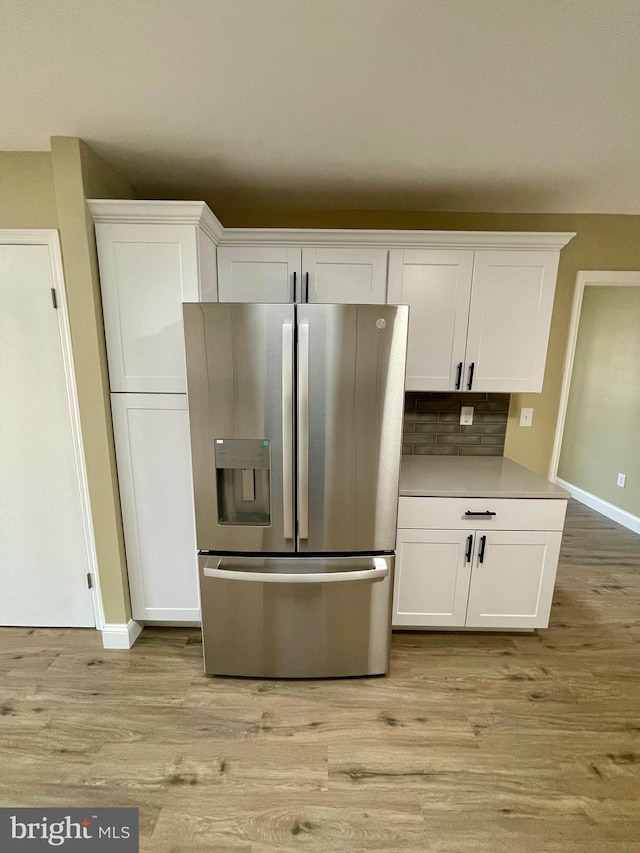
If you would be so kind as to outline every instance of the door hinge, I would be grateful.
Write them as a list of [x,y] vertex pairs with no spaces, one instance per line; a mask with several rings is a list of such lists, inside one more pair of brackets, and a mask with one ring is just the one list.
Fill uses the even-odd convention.
[[52,287],[51,290],[51,295],[53,308],[57,310],[58,306],[57,301],[56,289]]
[[91,573],[87,573],[87,584],[89,589],[92,589],[93,587],[92,578]]

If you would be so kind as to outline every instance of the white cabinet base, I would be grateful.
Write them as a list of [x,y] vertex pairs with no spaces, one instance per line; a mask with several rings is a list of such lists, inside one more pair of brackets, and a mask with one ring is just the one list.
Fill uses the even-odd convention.
[[[402,497],[399,502],[399,523],[392,620],[393,629],[530,630],[547,627],[548,623],[562,538],[562,530],[567,502],[563,500]],[[491,512],[491,516],[465,515],[467,511],[479,513]],[[505,529],[495,529],[500,523]]]
[[455,626],[464,625],[471,568],[465,557],[468,535],[463,532],[454,530],[400,530],[398,535],[392,621],[393,627],[406,625],[415,626]]
[[112,394],[112,407],[133,620],[164,622],[198,621],[200,617],[197,574],[196,546],[187,404],[185,395],[150,394]]
[[547,627],[562,536],[560,532],[532,531],[496,531],[485,534],[486,538],[483,563],[479,564],[477,556],[472,570],[466,617],[466,627],[523,628]]

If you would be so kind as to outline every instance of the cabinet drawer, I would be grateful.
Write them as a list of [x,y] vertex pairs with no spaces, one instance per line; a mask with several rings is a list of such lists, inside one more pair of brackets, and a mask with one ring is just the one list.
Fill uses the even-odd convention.
[[[548,499],[434,498],[401,496],[399,500],[398,529],[417,528],[487,530],[562,530],[567,504],[566,500]],[[495,512],[492,516],[475,515],[465,516],[466,511],[480,513],[487,511]]]

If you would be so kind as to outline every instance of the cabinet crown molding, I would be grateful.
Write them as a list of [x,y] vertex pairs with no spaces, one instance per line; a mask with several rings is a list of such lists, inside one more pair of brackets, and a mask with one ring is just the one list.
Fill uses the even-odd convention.
[[225,229],[206,204],[199,201],[175,201],[88,199],[87,202],[95,223],[195,224],[200,226],[217,245],[221,242]]
[[373,229],[327,229],[229,228],[223,230],[223,235],[219,245],[225,246],[242,245],[321,247],[367,247],[378,246],[382,248],[493,249],[559,251],[575,236],[577,232],[521,232],[473,231],[401,230]]
[[218,246],[251,245],[255,246],[346,247],[417,248],[524,250],[559,251],[575,236],[577,232],[561,232],[428,230],[256,228],[225,228],[205,203],[199,201],[131,200],[89,199],[88,204],[95,222],[134,223],[198,223]]

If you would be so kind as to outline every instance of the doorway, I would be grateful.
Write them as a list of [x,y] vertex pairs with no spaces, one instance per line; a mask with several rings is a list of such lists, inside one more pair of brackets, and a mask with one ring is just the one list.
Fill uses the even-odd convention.
[[618,271],[580,271],[577,276],[558,421],[549,477],[569,489],[576,499],[636,532],[640,532],[640,459],[636,448],[640,415],[640,272]]

